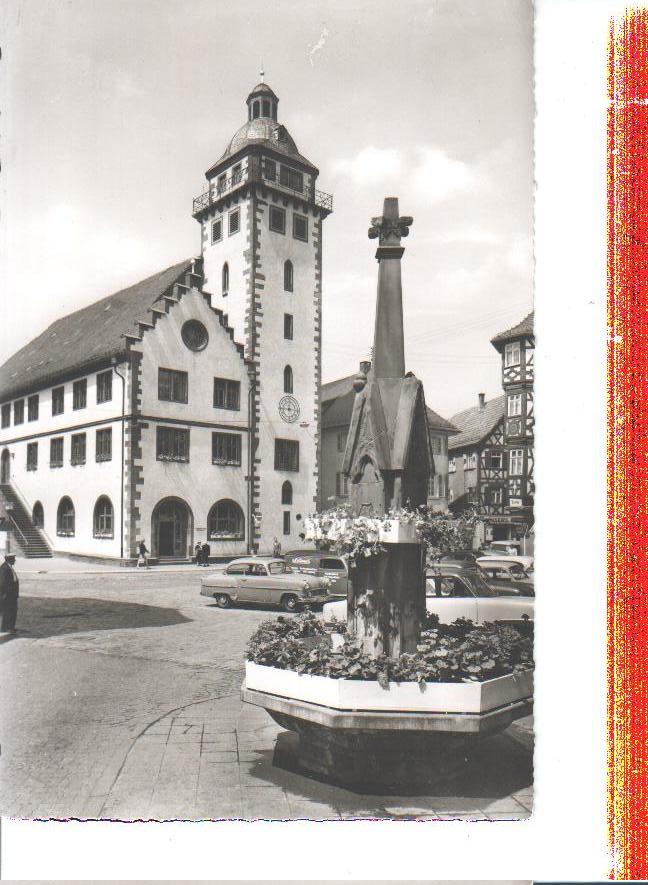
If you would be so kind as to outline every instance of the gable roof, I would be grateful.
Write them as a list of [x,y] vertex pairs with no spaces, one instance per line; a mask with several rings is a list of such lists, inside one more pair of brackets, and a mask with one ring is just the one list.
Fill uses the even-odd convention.
[[187,259],[133,285],[101,299],[55,321],[42,333],[7,360],[0,368],[0,399],[5,400],[39,386],[44,386],[60,376],[124,353],[127,349],[124,334],[138,335],[138,322],[150,320],[149,308],[164,296],[192,267],[192,259]]
[[491,344],[499,349],[498,345],[514,339],[534,334],[534,311],[532,311],[518,324],[500,333],[491,339]]
[[485,403],[483,410],[478,406],[471,407],[452,416],[451,421],[460,431],[457,435],[450,438],[448,444],[449,451],[460,449],[479,442],[491,433],[496,426],[504,417],[505,397],[501,396]]
[[[322,409],[322,428],[341,427],[350,424],[355,397],[355,392],[353,388],[353,381],[356,375],[350,375],[322,385],[321,393]],[[429,430],[441,430],[451,434],[458,433],[458,429],[449,421],[426,406]]]

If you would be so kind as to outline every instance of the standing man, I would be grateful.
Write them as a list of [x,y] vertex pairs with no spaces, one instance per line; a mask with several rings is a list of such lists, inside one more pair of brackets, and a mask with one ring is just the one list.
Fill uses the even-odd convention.
[[281,557],[282,548],[280,543],[277,537],[273,537],[273,557],[277,558]]
[[209,559],[211,551],[209,543],[206,540],[202,545],[201,550],[201,554],[202,566],[209,567]]
[[12,553],[4,556],[4,562],[0,567],[0,608],[2,615],[0,627],[1,632],[15,633],[19,591],[19,580],[13,567],[15,563],[15,557]]

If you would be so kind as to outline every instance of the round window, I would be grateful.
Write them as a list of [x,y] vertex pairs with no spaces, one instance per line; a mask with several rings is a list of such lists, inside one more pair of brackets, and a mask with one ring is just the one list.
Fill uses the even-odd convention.
[[181,333],[183,341],[188,348],[194,351],[201,351],[207,346],[208,340],[208,333],[206,328],[199,320],[190,320],[185,322],[182,328]]

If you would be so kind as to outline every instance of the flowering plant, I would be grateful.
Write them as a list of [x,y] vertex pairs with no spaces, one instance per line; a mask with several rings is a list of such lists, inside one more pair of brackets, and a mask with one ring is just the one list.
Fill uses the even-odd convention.
[[478,682],[520,671],[533,669],[532,639],[512,627],[489,624],[478,626],[464,619],[457,620],[454,624],[442,625],[431,615],[414,654],[404,654],[395,659],[380,655],[374,658],[365,653],[348,637],[338,649],[332,649],[328,633],[330,629],[310,612],[291,619],[282,617],[262,623],[249,641],[245,658],[257,664],[337,679],[376,680],[385,689],[390,682],[417,681],[423,691],[427,682]]
[[325,549],[331,549],[339,553],[346,553],[351,558],[376,555],[385,552],[384,539],[394,524],[413,527],[416,538],[426,545],[427,561],[430,565],[444,552],[453,552],[471,547],[476,521],[476,514],[473,510],[457,517],[441,512],[435,512],[425,505],[413,508],[408,504],[403,508],[390,510],[383,516],[364,515],[354,516],[349,507],[345,506],[311,515],[305,521],[306,530],[305,537]]

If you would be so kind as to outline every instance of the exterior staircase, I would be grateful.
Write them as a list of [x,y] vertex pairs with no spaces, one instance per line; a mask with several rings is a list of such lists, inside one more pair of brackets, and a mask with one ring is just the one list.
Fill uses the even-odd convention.
[[0,498],[8,517],[13,537],[21,549],[24,556],[28,558],[52,558],[52,552],[39,529],[35,526],[30,515],[15,491],[9,483],[2,483],[0,487]]

